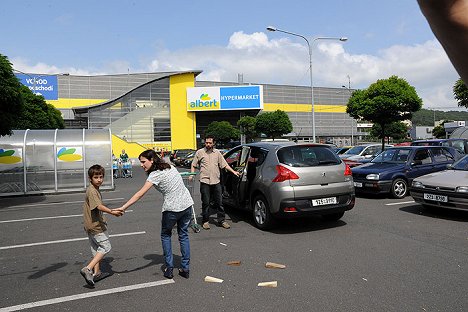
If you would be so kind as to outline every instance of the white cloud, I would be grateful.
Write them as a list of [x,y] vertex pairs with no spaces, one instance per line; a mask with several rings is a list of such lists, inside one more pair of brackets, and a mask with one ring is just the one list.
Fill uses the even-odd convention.
[[[248,34],[241,32],[234,32],[226,46],[197,46],[181,50],[171,51],[164,49],[157,50],[151,60],[141,65],[140,69],[131,68],[129,60],[110,62],[99,70],[79,69],[71,67],[61,68],[51,65],[40,63],[30,66],[26,60],[15,58],[11,60],[15,68],[24,71],[39,73],[66,73],[82,75],[125,73],[130,67],[132,72],[187,70],[200,70],[204,72],[196,79],[232,82],[237,80],[237,73],[243,74],[244,82],[301,85],[309,85],[309,56],[306,44],[288,37],[271,39],[263,32]],[[378,79],[383,79],[393,75],[406,79],[416,90],[423,99],[425,107],[448,108],[455,109],[457,105],[452,94],[452,87],[458,76],[439,43],[435,40],[415,45],[407,46],[395,45],[382,50],[376,55],[347,53],[346,44],[337,41],[319,40],[313,45],[313,70],[314,86],[340,87],[348,83],[347,75],[351,76],[351,88],[366,88]]]

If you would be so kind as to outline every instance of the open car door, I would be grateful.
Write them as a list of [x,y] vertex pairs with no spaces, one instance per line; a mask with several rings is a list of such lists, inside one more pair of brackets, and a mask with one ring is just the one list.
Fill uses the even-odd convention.
[[247,172],[248,162],[250,155],[251,148],[247,146],[243,146],[240,152],[239,156],[239,160],[236,167],[232,168],[240,173],[239,177],[233,175],[232,182],[232,189],[233,193],[232,195],[235,205],[240,208],[244,208],[248,194],[247,195],[248,189]]

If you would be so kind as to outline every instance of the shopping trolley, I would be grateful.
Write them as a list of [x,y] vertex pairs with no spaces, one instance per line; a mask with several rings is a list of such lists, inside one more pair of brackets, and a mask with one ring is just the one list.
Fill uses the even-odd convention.
[[[181,172],[180,174],[185,185],[189,191],[193,199],[195,181],[194,177],[196,174],[197,173],[185,172]],[[192,230],[196,233],[199,233],[201,229],[200,225],[197,222],[196,215],[194,207],[194,205],[192,205],[192,212],[193,222],[191,225]],[[192,179],[189,179],[189,177],[193,177]]]
[[122,175],[124,178],[128,178],[128,177],[132,178],[133,177],[132,168],[132,164],[130,160],[125,161],[127,162],[122,162]]

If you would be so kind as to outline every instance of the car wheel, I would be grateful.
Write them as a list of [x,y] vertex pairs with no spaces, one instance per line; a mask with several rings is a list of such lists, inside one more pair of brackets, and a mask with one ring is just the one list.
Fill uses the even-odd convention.
[[408,187],[407,183],[404,179],[398,178],[392,182],[391,191],[392,198],[393,197],[399,199],[404,198],[406,195],[408,191]]
[[264,196],[260,195],[256,195],[253,201],[253,215],[255,224],[259,229],[266,230],[272,228],[275,220],[271,214],[269,206]]
[[344,213],[345,212],[340,212],[338,213],[334,213],[330,214],[322,215],[322,218],[326,221],[337,221],[343,217]]

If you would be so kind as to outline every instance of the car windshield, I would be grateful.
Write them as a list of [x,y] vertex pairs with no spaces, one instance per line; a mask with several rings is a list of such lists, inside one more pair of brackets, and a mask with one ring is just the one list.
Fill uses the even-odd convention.
[[453,164],[452,169],[457,170],[461,170],[468,171],[468,155],[465,155],[465,156]]
[[279,162],[293,167],[309,167],[325,165],[335,165],[340,164],[341,161],[338,156],[334,153],[332,149],[324,146],[304,145],[297,146],[290,146],[279,149],[277,154]]
[[389,149],[382,152],[371,161],[371,162],[376,163],[404,163],[407,161],[410,151],[409,149]]
[[363,151],[366,146],[355,146],[351,148],[344,153],[344,154],[349,155],[358,155]]

